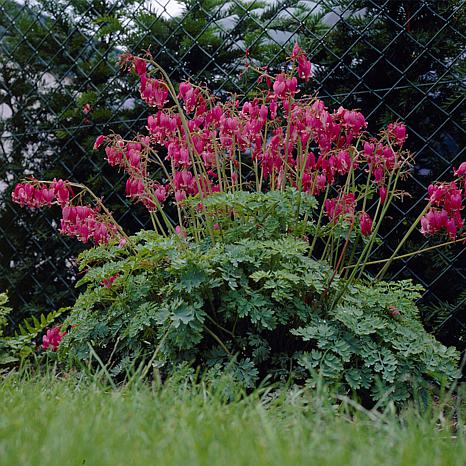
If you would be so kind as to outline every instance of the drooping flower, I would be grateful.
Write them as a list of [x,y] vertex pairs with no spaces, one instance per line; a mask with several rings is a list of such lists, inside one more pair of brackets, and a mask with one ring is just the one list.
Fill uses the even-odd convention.
[[93,147],[95,151],[96,150],[97,150],[105,140],[105,136],[103,135],[99,135],[96,139],[96,140]]
[[291,58],[297,62],[298,66],[298,75],[302,80],[308,81],[312,74],[312,66],[310,61],[308,60],[306,55],[300,47],[298,43],[296,42],[293,49],[292,53]]
[[337,198],[327,199],[324,206],[325,208],[326,214],[331,222],[335,223],[341,219],[347,220],[351,220],[354,215],[354,211],[356,206],[355,196],[351,193],[347,194],[344,194]]
[[461,163],[457,170],[454,170],[454,175],[458,177],[466,177],[466,162],[462,162],[464,163]]
[[384,204],[387,196],[387,189],[385,186],[381,186],[379,189],[379,193],[380,201],[381,204]]
[[362,212],[360,216],[359,221],[360,226],[362,235],[364,236],[368,236],[371,234],[372,230],[372,220],[368,214],[366,212]]
[[110,166],[116,166],[121,164],[123,159],[123,155],[122,151],[116,148],[117,147],[107,146],[105,149],[106,157],[107,155],[106,160],[107,160]]
[[146,78],[144,74],[141,77],[141,96],[144,101],[150,106],[155,106],[162,109],[167,101],[168,95],[168,91],[167,86],[164,82],[157,79],[150,78]]
[[135,58],[134,63],[134,68],[136,72],[139,76],[145,75],[146,74],[147,66],[146,61],[140,58]]

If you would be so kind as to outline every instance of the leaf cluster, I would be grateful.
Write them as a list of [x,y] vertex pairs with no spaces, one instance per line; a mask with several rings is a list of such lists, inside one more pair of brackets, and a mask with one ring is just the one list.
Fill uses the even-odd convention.
[[39,318],[34,316],[28,319],[24,319],[19,326],[19,331],[12,335],[5,335],[5,330],[8,323],[7,315],[11,312],[11,308],[7,306],[8,298],[6,293],[0,293],[0,367],[15,364],[26,359],[34,353],[36,338],[62,314],[69,309],[64,308],[44,314],[40,314]]
[[[291,213],[286,211],[286,203],[264,195],[239,193],[209,198],[204,207],[212,210],[212,218],[220,224],[219,238],[195,242],[177,236],[162,238],[154,232],[143,231],[132,237],[127,247],[103,246],[84,252],[81,256],[81,271],[86,272],[77,285],[85,287],[66,322],[72,329],[62,341],[59,353],[73,363],[91,360],[95,352],[113,376],[122,377],[136,364],[146,365],[153,374],[164,378],[180,365],[191,365],[203,371],[227,372],[246,387],[252,387],[265,377],[314,384],[322,379],[344,392],[353,391],[366,401],[401,402],[432,383],[449,383],[457,377],[458,353],[452,348],[445,348],[423,329],[415,302],[419,298],[421,289],[409,281],[369,283],[358,281],[348,286],[327,262],[314,260],[309,254],[309,243],[300,237],[287,233]],[[258,226],[258,220],[265,222],[270,216],[273,220],[267,235]],[[268,212],[273,206],[280,211],[273,216]],[[110,276],[115,278],[110,287],[106,285]]]

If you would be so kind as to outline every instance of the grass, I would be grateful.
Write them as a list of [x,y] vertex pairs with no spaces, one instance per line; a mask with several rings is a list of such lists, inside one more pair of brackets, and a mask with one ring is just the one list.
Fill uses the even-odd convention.
[[455,433],[448,418],[439,423],[438,411],[432,407],[423,414],[411,407],[398,416],[391,409],[384,412],[368,411],[344,402],[332,405],[324,395],[317,396],[312,392],[296,389],[275,396],[273,392],[263,391],[227,402],[223,395],[229,387],[227,383],[219,382],[216,388],[207,388],[201,383],[193,387],[181,380],[172,380],[162,388],[141,385],[112,390],[96,382],[78,378],[58,379],[52,375],[25,377],[12,375],[0,381],[0,465],[44,465],[50,466],[87,465],[93,466],[170,465],[358,465],[423,465],[461,465],[466,457],[466,445],[462,431]]

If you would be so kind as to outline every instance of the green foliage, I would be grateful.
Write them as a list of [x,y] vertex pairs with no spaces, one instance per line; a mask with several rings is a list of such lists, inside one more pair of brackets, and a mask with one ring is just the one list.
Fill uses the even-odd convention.
[[[179,366],[187,363],[206,371],[226,372],[245,387],[252,387],[267,375],[276,380],[307,381],[314,386],[321,378],[345,392],[354,391],[364,399],[401,402],[420,389],[428,389],[429,382],[448,383],[456,379],[458,354],[454,349],[445,347],[423,330],[415,303],[422,289],[409,281],[369,284],[361,281],[349,286],[336,275],[330,265],[310,258],[308,242],[290,233],[290,216],[297,217],[286,209],[292,192],[263,195],[241,193],[213,196],[206,200],[205,207],[219,224],[218,237],[200,242],[192,242],[177,236],[162,238],[154,232],[142,231],[132,238],[126,247],[102,246],[83,253],[80,258],[80,270],[86,272],[77,285],[85,286],[66,322],[74,328],[63,340],[59,350],[62,356],[71,356],[70,361],[93,359],[92,347],[114,376],[121,377],[141,362],[165,376]],[[276,209],[269,231],[257,226],[272,217],[269,209]],[[111,285],[103,286],[110,277],[116,277]],[[340,300],[342,287],[347,287]]]
[[41,313],[39,318],[34,316],[29,319],[25,319],[19,326],[19,331],[13,336],[6,336],[4,332],[8,322],[7,317],[11,310],[7,305],[8,299],[6,293],[0,293],[0,367],[17,363],[32,355],[35,349],[35,342],[38,336],[58,318],[63,313],[69,308],[62,308],[56,311],[51,312],[45,315]]
[[11,312],[11,308],[7,306],[8,302],[8,298],[6,293],[2,292],[1,294],[0,292],[0,336],[3,336],[3,330],[5,326],[6,326],[8,321],[7,318],[8,314]]
[[314,197],[302,192],[292,189],[284,192],[276,191],[270,191],[266,193],[240,191],[232,193],[224,192],[202,199],[202,210],[197,210],[196,205],[201,201],[197,196],[186,201],[200,221],[206,218],[219,226],[218,235],[222,241],[228,243],[238,238],[246,238],[261,240],[278,239],[288,234],[299,237],[312,231],[314,224],[312,216],[317,206],[317,202]]
[[[427,387],[426,380],[452,380],[458,375],[456,366],[453,362],[458,360],[458,354],[452,347],[448,348],[438,343],[433,336],[427,333],[421,324],[415,302],[422,288],[414,285],[409,281],[405,280],[393,283],[380,282],[372,285],[358,284],[348,291],[342,303],[333,310],[312,316],[309,324],[292,331],[293,334],[301,336],[304,341],[312,342],[318,348],[300,355],[299,364],[308,369],[315,379],[320,375],[341,382],[346,382],[353,390],[368,389],[373,399],[377,400],[383,397],[397,401],[406,400],[414,391]],[[321,371],[314,370],[321,367]]]
[[423,316],[423,320],[427,326],[435,332],[438,332],[444,325],[454,314],[459,309],[463,308],[464,311],[466,300],[466,289],[463,290],[452,303],[446,302],[439,302],[434,304],[424,305],[421,308]]
[[67,374],[66,379],[50,369],[44,376],[13,374],[0,382],[1,456],[3,465],[39,466],[82,465],[102,466],[117,465],[138,465],[281,466],[288,465],[333,466],[338,465],[377,466],[450,466],[463,464],[466,453],[463,424],[465,417],[464,391],[452,399],[443,396],[438,402],[420,403],[402,410],[367,410],[345,397],[336,400],[332,392],[311,390],[307,388],[259,389],[248,396],[226,376],[199,379],[194,371],[179,371],[162,384],[137,384],[113,390],[98,376],[86,377],[81,374]]

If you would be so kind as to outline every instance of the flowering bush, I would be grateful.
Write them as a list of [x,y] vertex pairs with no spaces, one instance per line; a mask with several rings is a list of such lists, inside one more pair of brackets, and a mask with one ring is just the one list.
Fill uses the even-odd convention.
[[93,149],[104,147],[107,163],[127,173],[126,195],[146,207],[155,231],[128,237],[96,195],[82,185],[64,180],[40,181],[31,178],[15,186],[12,200],[32,208],[58,204],[62,211],[60,233],[100,245],[81,256],[81,270],[88,271],[80,283],[86,286],[67,322],[76,326],[59,345],[79,358],[88,358],[91,343],[117,374],[153,351],[151,362],[166,368],[182,361],[233,368],[248,386],[267,373],[315,379],[319,375],[356,390],[369,390],[374,400],[387,395],[396,400],[407,398],[414,384],[423,384],[427,378],[453,380],[457,353],[440,345],[422,330],[414,303],[420,289],[407,282],[392,284],[380,281],[411,233],[420,225],[422,234],[446,234],[447,244],[464,240],[461,210],[466,188],[466,163],[457,168],[454,181],[429,186],[427,204],[389,258],[383,261],[376,281],[367,281],[364,273],[382,223],[393,200],[403,195],[398,182],[409,174],[412,155],[403,147],[407,137],[405,125],[393,122],[376,137],[367,134],[365,117],[358,111],[341,108],[331,113],[315,95],[301,95],[297,80],[308,81],[312,75],[312,65],[296,43],[285,71],[274,76],[247,61],[245,72],[258,73],[256,96],[241,103],[235,95],[225,100],[209,92],[208,88],[186,81],[176,90],[166,74],[150,57],[122,56],[121,65],[139,76],[141,97],[153,111],[143,132],[130,141],[117,134],[99,135]]

